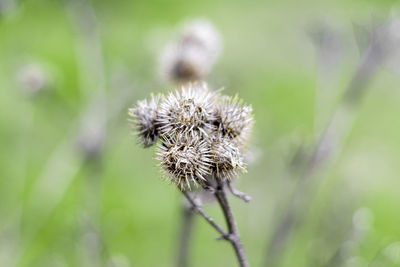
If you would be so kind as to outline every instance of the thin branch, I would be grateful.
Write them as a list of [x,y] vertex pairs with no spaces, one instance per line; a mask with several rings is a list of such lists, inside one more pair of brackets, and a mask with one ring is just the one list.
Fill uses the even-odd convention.
[[217,187],[214,192],[216,198],[220,205],[222,210],[228,227],[229,233],[227,233],[217,224],[216,224],[212,218],[208,216],[186,191],[182,191],[182,192],[192,206],[194,211],[198,213],[215,229],[221,234],[221,238],[231,243],[233,247],[237,257],[240,267],[248,267],[249,265],[247,261],[245,253],[240,239],[239,232],[236,225],[233,214],[225,194],[224,188],[224,184],[219,181]]
[[275,266],[279,257],[283,250],[291,232],[295,224],[304,213],[306,206],[307,198],[310,193],[310,178],[314,176],[317,170],[333,156],[338,151],[351,128],[354,111],[358,106],[370,83],[379,68],[388,57],[389,53],[392,48],[393,42],[388,35],[387,29],[383,26],[372,31],[369,47],[365,52],[347,88],[340,104],[333,114],[325,130],[317,141],[313,150],[310,156],[307,160],[308,164],[305,169],[300,175],[299,183],[284,213],[275,226],[267,252],[264,266]]
[[232,244],[238,260],[241,267],[248,267],[249,265],[247,261],[246,257],[240,238],[238,229],[234,219],[233,213],[232,212],[224,190],[224,184],[218,180],[218,185],[216,189],[215,194],[216,198],[219,203],[222,210],[228,227],[229,233],[229,237],[228,241]]
[[239,198],[248,203],[249,202],[250,202],[252,198],[248,195],[243,192],[240,191],[233,187],[232,183],[229,181],[227,181],[227,185],[229,190],[234,196]]
[[187,191],[181,191],[192,206],[193,207],[193,211],[198,213],[200,215],[215,229],[220,233],[223,239],[228,240],[229,240],[229,234],[224,231],[213,219],[206,214],[200,206],[196,204],[192,197],[191,197]]

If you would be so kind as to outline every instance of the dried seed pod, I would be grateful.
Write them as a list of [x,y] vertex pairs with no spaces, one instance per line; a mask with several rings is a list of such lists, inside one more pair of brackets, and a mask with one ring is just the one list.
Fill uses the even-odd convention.
[[221,97],[220,102],[217,106],[215,115],[216,119],[213,123],[217,129],[217,135],[223,138],[227,137],[231,139],[237,146],[242,147],[245,145],[248,140],[250,131],[253,123],[252,111],[252,107],[250,106],[243,105],[243,101],[239,100],[238,96],[232,97],[225,96]]
[[206,184],[206,176],[210,174],[211,160],[211,156],[208,142],[205,140],[201,140],[200,136],[186,136],[179,134],[166,137],[167,136],[162,136],[162,141],[157,150],[157,159],[161,162],[160,164],[162,167],[169,180],[177,185],[182,190],[191,189],[191,185]]
[[210,147],[212,158],[212,166],[211,171],[213,176],[217,179],[227,179],[231,180],[237,176],[239,171],[246,171],[241,152],[237,146],[230,138],[224,137],[226,138],[218,138],[215,140],[211,140]]
[[160,134],[169,135],[177,132],[186,135],[195,135],[206,136],[216,128],[209,122],[214,121],[215,108],[215,104],[217,96],[216,93],[210,92],[205,84],[201,83],[202,84],[191,84],[165,97],[160,103],[157,119],[157,123]]
[[159,136],[159,132],[156,125],[157,112],[161,96],[159,95],[151,97],[150,101],[144,100],[138,102],[136,107],[129,109],[129,115],[132,119],[135,129],[136,127],[136,132],[139,138],[139,142],[145,147],[148,147],[154,144],[157,140]]
[[204,79],[208,74],[219,56],[221,49],[221,39],[219,34],[212,24],[206,20],[197,20],[187,24],[186,24],[178,41],[167,45],[160,59],[161,73],[169,79],[172,80],[184,82]]

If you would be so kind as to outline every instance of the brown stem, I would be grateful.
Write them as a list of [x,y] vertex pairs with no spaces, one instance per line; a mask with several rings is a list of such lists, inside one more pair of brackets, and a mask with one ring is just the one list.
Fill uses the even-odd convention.
[[220,233],[223,239],[228,240],[229,240],[229,234],[224,231],[218,224],[216,224],[214,220],[206,214],[200,206],[196,204],[196,203],[189,194],[188,192],[184,191],[182,191],[182,192],[186,198],[193,207],[193,211],[197,212],[200,215],[215,229]]
[[232,245],[236,254],[238,260],[241,267],[248,267],[249,265],[247,261],[246,257],[240,238],[238,229],[234,219],[233,213],[232,212],[224,190],[224,184],[218,180],[218,184],[215,193],[216,198],[219,203],[224,215],[228,228],[229,232],[228,239],[227,239]]
[[226,183],[230,192],[236,197],[237,197],[248,203],[249,202],[251,201],[251,196],[248,195],[240,191],[233,187],[232,183],[229,181],[226,182]]

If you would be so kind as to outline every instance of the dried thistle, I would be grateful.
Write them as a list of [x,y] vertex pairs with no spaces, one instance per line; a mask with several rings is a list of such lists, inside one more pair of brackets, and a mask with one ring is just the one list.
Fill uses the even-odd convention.
[[211,145],[210,143],[212,158],[212,166],[211,171],[212,175],[218,179],[226,179],[231,180],[235,178],[239,171],[245,171],[245,166],[243,162],[243,157],[241,154],[241,152],[234,142],[228,138],[219,138],[216,140],[211,140]]
[[194,135],[199,134],[206,137],[215,127],[210,122],[214,120],[215,104],[217,97],[216,93],[209,91],[206,85],[203,83],[201,84],[192,84],[187,87],[170,94],[161,101],[156,122],[159,126],[159,130],[161,134],[168,135],[178,132],[186,135],[187,134]]
[[167,137],[163,136],[162,139],[162,143],[158,146],[157,159],[161,162],[160,164],[167,176],[172,182],[176,183],[181,190],[187,189],[191,189],[191,184],[197,185],[206,183],[206,176],[210,174],[211,160],[211,155],[209,146],[206,140],[201,140],[200,136],[185,136],[180,134]]
[[134,123],[133,127],[135,128],[139,138],[139,142],[145,147],[148,147],[154,144],[157,140],[159,136],[158,128],[156,126],[155,121],[157,117],[158,108],[160,100],[160,95],[152,95],[150,101],[144,100],[138,102],[136,107],[129,109],[129,116],[134,119],[130,121]]
[[[203,83],[192,84],[192,82],[205,79],[217,59],[221,47],[219,34],[208,21],[197,21],[188,25],[177,42],[168,45],[161,58],[161,69],[166,78],[182,85],[182,88],[161,98],[157,105],[150,105],[146,102],[140,102],[136,108],[131,109],[130,113],[139,123],[138,135],[149,144],[154,144],[160,135],[160,143],[157,147],[157,158],[167,179],[172,183],[176,184],[191,205],[191,209],[201,215],[220,234],[221,238],[232,244],[240,267],[249,267],[230,206],[225,193],[225,185],[236,196],[246,201],[251,200],[248,196],[234,189],[231,184],[231,180],[237,176],[239,170],[244,171],[242,150],[247,140],[249,131],[252,125],[251,107],[245,106],[236,98],[226,98],[215,92],[209,91],[207,85]],[[212,194],[222,209],[228,227],[228,231],[223,230],[212,218],[208,216],[186,190],[191,190],[193,185],[199,185],[206,191]],[[178,262],[185,264],[187,257],[187,231],[188,227],[183,227],[182,252]],[[141,112],[149,108],[151,113]]]
[[247,140],[250,129],[252,125],[251,107],[243,105],[237,96],[233,98],[222,96],[215,92],[210,91],[205,83],[187,84],[179,90],[164,96],[152,97],[150,101],[139,101],[135,108],[130,109],[130,114],[136,122],[138,135],[146,147],[155,143],[160,135],[160,143],[157,149],[157,158],[168,180],[176,184],[182,190],[191,189],[193,185],[200,185],[205,187],[217,180],[224,181],[225,179],[232,180],[237,176],[239,171],[245,171],[245,165],[243,161],[242,149]]
[[221,98],[220,105],[217,105],[216,111],[215,115],[216,119],[214,123],[217,128],[218,134],[222,137],[226,137],[232,140],[232,142],[241,147],[245,145],[248,140],[250,132],[253,122],[252,111],[252,107],[250,106],[243,105],[243,101],[238,98],[238,96],[232,97],[225,96]]
[[195,20],[185,26],[178,40],[167,45],[162,54],[160,60],[160,64],[162,75],[171,80],[183,82],[198,80],[204,79],[208,74],[215,63],[221,50],[221,39],[219,34],[212,24],[206,20]]

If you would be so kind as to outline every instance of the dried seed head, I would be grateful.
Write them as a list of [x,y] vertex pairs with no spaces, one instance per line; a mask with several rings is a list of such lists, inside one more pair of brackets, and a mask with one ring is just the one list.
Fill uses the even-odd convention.
[[209,91],[206,85],[203,83],[192,85],[192,84],[166,96],[160,103],[157,119],[157,123],[159,128],[160,134],[169,135],[176,132],[184,134],[206,136],[216,128],[209,122],[214,121],[215,105],[217,95],[214,93]]
[[219,34],[210,22],[203,20],[197,20],[186,25],[178,41],[167,45],[160,59],[161,72],[167,79],[184,82],[204,79],[207,76],[218,57],[221,49],[221,39]]
[[211,170],[214,177],[218,179],[224,179],[226,178],[231,180],[237,176],[239,171],[245,171],[245,167],[241,153],[239,149],[231,139],[226,137],[224,138],[217,138],[216,140],[212,140],[211,144],[212,166]]
[[242,101],[236,96],[235,98],[225,96],[221,98],[221,102],[219,104],[216,109],[214,125],[217,127],[218,136],[225,138],[226,137],[230,138],[233,142],[240,147],[244,146],[248,140],[249,134],[253,123],[252,110],[251,106],[243,105]]
[[130,109],[130,115],[135,119],[142,142],[145,146],[154,145],[159,135],[161,140],[157,150],[157,157],[163,170],[167,175],[169,180],[174,183],[182,190],[191,189],[192,185],[208,186],[214,183],[216,178],[222,180],[235,178],[239,171],[246,171],[241,150],[248,136],[249,131],[252,125],[251,107],[243,105],[237,98],[221,97],[218,93],[209,91],[206,83],[190,83],[181,89],[162,97],[154,97],[149,101],[139,101],[137,107]]
[[157,112],[160,100],[160,95],[150,97],[150,101],[144,100],[138,102],[136,107],[129,109],[129,116],[133,119],[132,121],[136,130],[137,134],[139,138],[139,142],[146,147],[153,145],[157,141],[159,134],[157,127],[155,122],[157,117]]
[[182,38],[182,43],[189,44],[194,46],[195,45],[203,47],[207,52],[209,56],[214,58],[218,57],[218,55],[221,49],[221,39],[220,35],[211,22],[204,19],[200,19],[191,22],[186,25],[183,31]]
[[166,47],[162,56],[161,63],[162,73],[168,79],[180,82],[192,81],[199,80],[206,76],[209,71],[210,66],[207,62],[208,58],[204,56],[202,50],[197,47],[190,46],[186,47],[178,44],[171,44]]
[[162,167],[168,178],[182,190],[191,189],[191,185],[203,184],[206,180],[205,176],[210,175],[211,158],[208,142],[202,139],[198,136],[173,135],[168,137],[163,136],[161,144],[158,146],[157,159],[160,160]]

